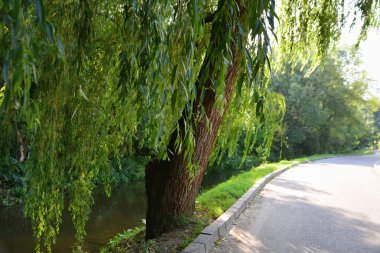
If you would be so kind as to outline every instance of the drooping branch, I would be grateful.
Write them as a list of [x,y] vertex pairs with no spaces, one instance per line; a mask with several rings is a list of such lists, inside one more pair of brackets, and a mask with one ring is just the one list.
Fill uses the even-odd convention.
[[206,14],[204,19],[205,23],[211,23],[214,19],[217,12],[216,11],[212,13],[208,13]]

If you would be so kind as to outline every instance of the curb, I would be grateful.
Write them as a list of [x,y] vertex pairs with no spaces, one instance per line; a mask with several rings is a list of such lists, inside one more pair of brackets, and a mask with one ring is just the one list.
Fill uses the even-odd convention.
[[260,179],[241,197],[225,212],[220,216],[216,220],[201,231],[200,235],[183,250],[182,249],[181,253],[208,253],[213,246],[215,241],[219,239],[229,232],[232,227],[232,224],[240,215],[247,207],[250,202],[255,198],[263,187],[271,180],[275,177],[289,169],[300,164],[294,161],[293,163],[268,174],[264,177]]
[[373,168],[376,174],[377,173],[380,177],[380,161],[376,162],[373,166]]

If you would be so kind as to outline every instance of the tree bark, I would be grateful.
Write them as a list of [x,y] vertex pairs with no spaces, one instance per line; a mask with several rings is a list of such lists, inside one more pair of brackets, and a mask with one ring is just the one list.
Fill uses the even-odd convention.
[[[148,163],[146,167],[146,186],[148,201],[146,235],[146,239],[152,239],[170,230],[178,218],[185,216],[192,215],[195,207],[195,200],[203,179],[211,152],[217,137],[219,128],[223,117],[223,112],[226,111],[231,100],[242,57],[241,52],[235,44],[238,34],[238,29],[236,25],[233,31],[230,47],[232,54],[232,61],[227,70],[225,78],[224,101],[224,109],[222,113],[215,107],[216,98],[211,77],[205,82],[205,96],[202,102],[199,97],[197,98],[192,109],[191,115],[199,115],[200,111],[199,103],[201,102],[211,125],[210,129],[207,125],[205,116],[200,120],[195,127],[195,148],[193,159],[198,162],[198,169],[195,176],[191,177],[186,166],[183,153],[174,155],[170,157],[170,161],[158,160],[153,160]],[[210,47],[211,52],[207,53],[199,74],[200,78],[207,67],[213,68],[210,64],[210,58],[213,49]],[[168,146],[168,150],[175,150],[174,143],[177,136],[177,132],[173,132]],[[178,123],[182,130],[184,120],[187,116],[185,109]],[[215,35],[213,26],[211,33],[211,41],[217,39]]]

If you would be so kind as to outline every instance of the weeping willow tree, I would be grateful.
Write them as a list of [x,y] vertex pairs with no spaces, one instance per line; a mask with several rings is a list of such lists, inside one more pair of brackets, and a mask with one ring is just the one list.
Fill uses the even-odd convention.
[[[155,158],[146,166],[146,185],[148,200],[146,238],[153,238],[167,231],[178,217],[192,214],[196,197],[212,152],[233,150],[242,130],[237,125],[244,121],[246,133],[245,147],[247,151],[253,147],[258,129],[265,129],[264,145],[268,148],[284,111],[284,101],[281,96],[271,91],[271,42],[276,39],[275,24],[279,23],[279,39],[282,51],[291,51],[293,56],[315,55],[320,59],[328,53],[346,20],[345,2],[334,0],[313,1],[285,0],[281,2],[281,11],[276,11],[275,0],[111,0],[107,1],[83,0],[49,0],[1,0],[1,17],[0,33],[1,37],[0,56],[1,74],[0,143],[1,154],[15,153],[24,157],[28,146],[26,214],[31,218],[37,243],[36,251],[51,251],[61,223],[61,215],[66,195],[77,234],[78,244],[75,250],[80,251],[85,232],[85,225],[92,202],[91,192],[95,186],[94,179],[102,177],[106,192],[110,192],[108,180],[109,156],[117,157],[120,152],[132,153],[137,149],[147,146],[154,150]],[[365,38],[366,30],[379,24],[379,0],[361,0],[354,3],[355,16],[363,21],[361,38]]]

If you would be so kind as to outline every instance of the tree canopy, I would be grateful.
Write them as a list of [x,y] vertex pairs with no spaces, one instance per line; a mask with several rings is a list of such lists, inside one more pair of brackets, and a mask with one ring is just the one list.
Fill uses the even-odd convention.
[[[223,120],[217,143],[221,149],[232,148],[239,135],[236,126],[246,114],[246,149],[250,148],[259,125],[266,130],[267,145],[272,141],[274,128],[282,118],[284,110],[284,99],[269,88],[273,73],[271,69],[271,43],[278,36],[282,52],[293,52],[292,57],[308,58],[312,53],[317,60],[327,55],[346,19],[345,1],[330,0],[316,1],[285,0],[281,2],[281,10],[276,10],[275,0],[175,0],[118,0],[100,1],[90,0],[52,1],[33,0],[1,0],[0,5],[1,15],[0,36],[1,93],[0,124],[0,149],[2,154],[8,154],[19,159],[27,154],[27,189],[26,212],[32,221],[37,242],[36,251],[50,250],[58,233],[66,192],[69,200],[69,207],[77,233],[78,251],[85,234],[85,224],[92,202],[91,193],[94,187],[94,178],[101,177],[107,192],[111,191],[108,182],[109,158],[148,147],[158,159],[169,160],[176,154],[183,154],[187,169],[196,175],[198,167],[194,154],[196,146],[196,127],[203,119],[211,130],[213,125],[208,109],[203,102],[211,95],[215,101],[211,106],[217,110]],[[376,0],[359,0],[353,6],[355,18],[363,20],[361,39],[370,27],[378,26],[380,1]],[[173,149],[167,149],[170,141],[174,141]],[[227,86],[229,80],[235,85]],[[232,69],[235,74],[229,79]],[[277,22],[280,29],[275,31]]]
[[376,131],[374,123],[374,113],[380,108],[375,104],[371,105],[368,96],[367,82],[365,73],[358,71],[349,71],[348,65],[355,69],[359,68],[359,61],[348,51],[341,50],[336,53],[336,57],[329,56],[324,61],[323,66],[318,67],[309,74],[311,65],[304,67],[299,63],[293,70],[288,64],[277,73],[274,84],[275,90],[284,95],[286,99],[287,109],[283,124],[287,146],[284,150],[285,157],[293,157],[318,153],[343,152],[366,146]]

